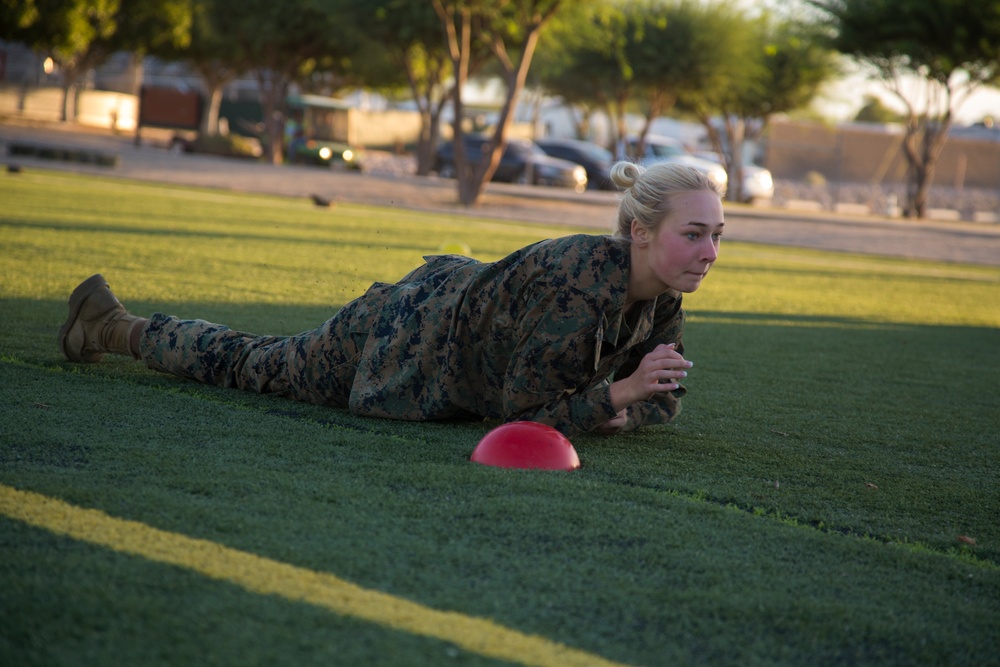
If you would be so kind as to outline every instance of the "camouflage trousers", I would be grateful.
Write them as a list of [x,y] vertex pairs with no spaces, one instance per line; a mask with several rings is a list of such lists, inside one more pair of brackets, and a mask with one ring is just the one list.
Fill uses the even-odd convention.
[[347,408],[358,361],[367,336],[358,334],[356,326],[352,326],[346,308],[315,330],[289,337],[257,336],[201,320],[183,320],[157,313],[152,316],[143,332],[140,343],[140,358],[149,368],[213,385],[238,388],[259,393],[269,393],[307,402]]

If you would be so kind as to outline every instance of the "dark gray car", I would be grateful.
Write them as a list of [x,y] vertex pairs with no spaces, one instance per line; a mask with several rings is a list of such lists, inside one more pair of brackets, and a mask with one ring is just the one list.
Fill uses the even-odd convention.
[[[571,188],[578,192],[583,192],[587,186],[587,177],[586,170],[578,164],[549,156],[544,151],[531,141],[515,138],[508,141],[493,180],[516,183],[565,187]],[[436,154],[433,170],[443,177],[451,178],[455,176],[454,150],[452,142],[445,142],[440,145]],[[478,163],[482,158],[485,148],[489,142],[489,137],[478,134],[464,135],[467,160],[472,164]]]
[[612,182],[610,178],[610,169],[614,160],[611,152],[599,145],[585,141],[573,139],[548,137],[536,140],[536,144],[550,156],[566,160],[583,166],[587,175],[587,187],[591,189],[614,190],[618,189]]

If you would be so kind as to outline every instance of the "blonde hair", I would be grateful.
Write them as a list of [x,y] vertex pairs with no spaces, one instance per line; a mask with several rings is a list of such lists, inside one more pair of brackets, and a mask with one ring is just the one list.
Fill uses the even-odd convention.
[[620,201],[615,236],[630,240],[633,219],[652,232],[673,212],[672,196],[684,192],[710,191],[721,198],[723,194],[718,185],[701,172],[687,165],[666,162],[653,164],[647,168],[629,161],[620,161],[613,165],[610,172],[611,180],[624,191]]

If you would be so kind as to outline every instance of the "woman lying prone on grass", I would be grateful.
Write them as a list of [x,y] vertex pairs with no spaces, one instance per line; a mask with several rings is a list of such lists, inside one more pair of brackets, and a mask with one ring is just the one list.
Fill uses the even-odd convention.
[[356,415],[408,420],[469,418],[536,421],[553,426],[568,436],[589,431],[610,434],[671,421],[678,413],[685,389],[678,384],[692,364],[683,358],[681,293],[695,291],[717,258],[723,225],[722,199],[714,183],[690,167],[662,164],[646,168],[622,161],[612,168],[612,179],[623,191],[615,235],[575,235],[535,243],[491,264],[455,255],[434,256],[395,284],[377,283],[315,330],[289,337],[256,336],[200,320],[183,320],[157,313],[146,319],[129,314],[98,274],[76,287],[69,300],[69,316],[59,332],[60,348],[71,362],[97,362],[107,353],[130,355],[154,369],[206,383],[278,395],[309,402],[347,408]]

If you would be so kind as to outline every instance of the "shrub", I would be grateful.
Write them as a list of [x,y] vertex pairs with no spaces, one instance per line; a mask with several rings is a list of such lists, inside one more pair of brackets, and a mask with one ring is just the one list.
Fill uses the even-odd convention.
[[231,157],[259,158],[262,153],[259,143],[255,140],[236,134],[225,135],[216,134],[212,135],[200,135],[192,141],[186,142],[184,147],[186,152],[199,153]]

